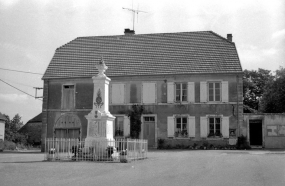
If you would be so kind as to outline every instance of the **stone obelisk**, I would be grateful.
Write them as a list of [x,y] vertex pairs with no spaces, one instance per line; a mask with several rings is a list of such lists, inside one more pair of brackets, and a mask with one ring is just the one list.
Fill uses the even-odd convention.
[[[85,116],[88,121],[87,132],[87,136],[85,140],[86,145],[90,145],[95,144],[91,142],[97,140],[113,140],[114,133],[113,130],[113,124],[115,117],[109,113],[109,82],[112,80],[106,76],[105,73],[108,67],[105,64],[103,58],[101,58],[100,62],[96,66],[97,70],[99,71],[97,75],[92,77],[94,86],[93,101],[93,108],[91,112],[87,115]],[[106,147],[101,147],[104,148]]]

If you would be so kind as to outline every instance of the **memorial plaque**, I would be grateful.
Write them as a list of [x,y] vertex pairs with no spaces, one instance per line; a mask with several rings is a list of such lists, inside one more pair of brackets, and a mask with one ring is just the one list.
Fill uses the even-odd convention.
[[90,121],[89,126],[89,136],[92,137],[97,137],[98,135],[98,121]]

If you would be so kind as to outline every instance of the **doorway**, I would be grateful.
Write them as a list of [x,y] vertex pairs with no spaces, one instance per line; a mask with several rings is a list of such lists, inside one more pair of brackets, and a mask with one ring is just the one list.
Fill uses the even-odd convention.
[[263,145],[263,141],[262,126],[262,120],[249,120],[249,129],[250,145],[253,146],[261,146]]
[[153,116],[144,116],[143,119],[143,139],[149,140],[148,141],[148,147],[154,147],[155,145],[155,117]]

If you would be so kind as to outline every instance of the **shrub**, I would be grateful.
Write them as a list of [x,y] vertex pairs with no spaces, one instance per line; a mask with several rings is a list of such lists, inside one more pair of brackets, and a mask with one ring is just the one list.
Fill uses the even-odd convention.
[[238,138],[236,146],[237,149],[251,149],[251,147],[249,145],[245,136],[242,135],[239,137]]
[[158,139],[158,147],[156,148],[161,149],[165,148],[164,147],[165,141],[165,139]]
[[16,144],[13,142],[5,140],[4,143],[4,149],[9,150],[15,150],[16,148]]

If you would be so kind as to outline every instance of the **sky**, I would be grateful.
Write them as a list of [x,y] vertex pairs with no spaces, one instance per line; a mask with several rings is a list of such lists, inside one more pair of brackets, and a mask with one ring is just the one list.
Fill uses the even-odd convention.
[[[243,69],[254,70],[261,68],[269,70],[273,72],[281,66],[285,67],[285,1],[281,0],[198,0],[91,0],[0,0],[0,112],[9,115],[11,119],[17,112],[22,118],[24,124],[42,111],[42,101],[34,98],[35,94],[35,87],[43,87],[42,75],[45,71],[57,48],[78,37],[85,36],[123,35],[125,27],[132,29],[133,25],[132,13],[122,7],[142,10],[135,19],[135,34],[141,34],[179,32],[204,31],[211,30],[224,37],[229,33],[233,34],[233,40],[236,45]],[[30,72],[40,74],[33,74],[2,70],[7,69]],[[40,89],[37,96],[43,96]]]

